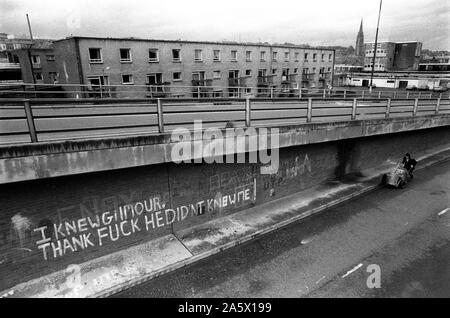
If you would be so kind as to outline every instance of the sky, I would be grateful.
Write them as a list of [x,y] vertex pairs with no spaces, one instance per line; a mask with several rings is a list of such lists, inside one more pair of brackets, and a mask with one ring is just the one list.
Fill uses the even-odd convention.
[[[251,0],[232,0],[222,1],[200,0],[191,1],[183,0],[0,0],[0,31],[18,36],[28,34],[26,12],[30,17],[33,33],[36,38],[62,38],[72,35],[111,37],[137,37],[142,38],[220,41],[225,40],[233,41],[283,43],[288,42],[297,44],[354,46],[361,19],[363,18],[365,41],[374,41],[379,4],[379,0]],[[450,50],[450,0],[384,0],[381,14],[379,40],[402,41],[423,41],[423,48],[435,50]]]

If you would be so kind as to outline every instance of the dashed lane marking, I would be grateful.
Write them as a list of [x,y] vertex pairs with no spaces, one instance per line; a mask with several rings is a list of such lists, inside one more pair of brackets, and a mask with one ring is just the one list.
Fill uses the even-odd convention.
[[342,278],[345,278],[346,277],[357,270],[364,265],[361,263],[359,264],[352,269],[342,276]]
[[450,211],[450,208],[447,208],[442,211],[438,213],[438,216],[440,216],[444,214],[449,211]]

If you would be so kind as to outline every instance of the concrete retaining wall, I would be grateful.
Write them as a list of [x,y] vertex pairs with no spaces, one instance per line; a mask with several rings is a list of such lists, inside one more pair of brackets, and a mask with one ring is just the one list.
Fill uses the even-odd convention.
[[407,151],[417,156],[429,149],[450,147],[450,127],[443,127],[416,131],[327,142],[308,145],[285,147],[280,150],[280,166],[278,172],[271,174],[261,174],[262,165],[256,164],[180,164],[168,163],[69,176],[12,183],[0,185],[0,204],[4,209],[0,217],[0,290],[6,289],[21,282],[103,255],[171,233],[194,225],[298,192],[349,173],[355,173],[384,164],[389,160],[401,160],[402,155]]

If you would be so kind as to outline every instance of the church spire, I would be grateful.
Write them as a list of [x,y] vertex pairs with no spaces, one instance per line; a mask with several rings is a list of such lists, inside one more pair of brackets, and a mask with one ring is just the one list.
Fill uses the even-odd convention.
[[364,42],[363,23],[363,19],[361,19],[360,28],[357,36],[355,50],[355,55],[358,56],[364,56]]

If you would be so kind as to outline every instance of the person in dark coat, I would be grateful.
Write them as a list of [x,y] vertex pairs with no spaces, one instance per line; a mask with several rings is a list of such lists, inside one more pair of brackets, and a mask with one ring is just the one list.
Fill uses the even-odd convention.
[[412,156],[408,153],[406,153],[403,159],[402,163],[404,167],[408,172],[410,177],[413,178],[413,174],[412,173],[414,170],[417,164],[417,161],[414,159],[410,157]]

